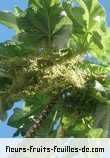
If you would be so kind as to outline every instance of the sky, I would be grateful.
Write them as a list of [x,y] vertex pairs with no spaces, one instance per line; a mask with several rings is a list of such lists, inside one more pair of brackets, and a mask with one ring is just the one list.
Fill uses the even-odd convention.
[[[27,6],[27,0],[0,0],[0,10],[13,10],[14,8],[14,7],[18,6],[22,8],[23,9],[25,9]],[[11,38],[15,33],[15,31],[4,26],[0,24],[0,42],[3,42],[7,40],[11,39]],[[12,137],[13,133],[17,130],[6,125],[6,121],[4,122],[0,122],[0,136],[1,138],[6,137]],[[110,25],[110,1],[108,0],[100,0],[100,1],[105,8],[106,10],[107,16],[107,20],[109,27]],[[14,108],[17,107],[21,107],[22,105],[22,101],[20,101],[14,104]],[[13,111],[13,110],[12,108],[9,112],[8,110],[8,116],[12,115]]]

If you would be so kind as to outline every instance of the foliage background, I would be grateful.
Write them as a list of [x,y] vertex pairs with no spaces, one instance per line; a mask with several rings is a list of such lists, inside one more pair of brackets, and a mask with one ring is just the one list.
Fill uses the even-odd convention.
[[[10,0],[12,1],[8,0],[0,0],[0,10],[13,10],[15,6],[18,6],[22,8],[23,9],[25,9],[27,7],[27,3],[26,0]],[[13,133],[17,130],[15,128],[9,127],[6,123],[8,122],[6,121],[4,122],[0,122],[0,138],[5,138],[3,137],[7,138],[12,137]],[[1,24],[0,25],[0,42],[3,42],[7,40],[11,39],[11,37],[15,34],[15,30],[11,29],[8,28]],[[22,101],[18,102],[14,105],[14,107],[12,108],[17,107],[22,107]],[[12,115],[13,111],[14,110],[12,109],[8,111],[8,116]]]
[[[23,0],[22,1],[22,2],[19,0],[16,1],[12,0],[10,4],[10,1],[8,0],[1,0],[0,6],[0,10],[9,9],[7,10],[12,10],[15,5],[19,5],[20,7],[24,8],[26,7],[25,0],[24,1],[23,3]],[[4,41],[11,38],[11,37],[15,32],[13,30],[5,28],[3,25],[0,25],[0,40],[3,41]],[[0,128],[0,137],[11,137],[11,135],[13,132],[13,130],[8,129],[10,128],[5,127],[5,124],[4,123],[0,124],[0,126],[3,126],[1,127]],[[105,7],[107,11],[108,19],[108,24],[110,24],[109,18],[110,16],[109,10],[110,10],[109,6],[110,6],[109,4],[110,2],[109,2],[106,0],[101,0],[102,3]],[[20,103],[18,103],[18,106],[22,104]],[[11,114],[9,111],[9,115]]]

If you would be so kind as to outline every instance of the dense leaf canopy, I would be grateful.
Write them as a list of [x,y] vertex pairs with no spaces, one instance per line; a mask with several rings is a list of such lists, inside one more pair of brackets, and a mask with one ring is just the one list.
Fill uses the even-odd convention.
[[12,136],[16,137],[20,134],[26,137],[104,137],[110,137],[110,103],[109,99],[110,95],[110,78],[109,80],[110,69],[109,65],[110,61],[110,30],[106,23],[106,15],[103,7],[98,0],[62,0],[64,1],[56,0],[29,0],[27,9],[23,11],[17,6],[13,12],[0,11],[0,22],[8,27],[16,30],[16,35],[11,40],[1,43],[0,44],[0,119],[2,120],[6,119],[6,114],[8,109],[12,108],[15,101],[22,100],[24,101],[24,105],[22,109],[16,107],[13,114],[8,121],[8,125],[17,128],[16,133]]

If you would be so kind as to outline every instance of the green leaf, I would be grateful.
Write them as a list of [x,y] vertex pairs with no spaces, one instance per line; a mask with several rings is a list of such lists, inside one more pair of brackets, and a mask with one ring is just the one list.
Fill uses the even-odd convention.
[[99,138],[103,137],[104,131],[104,130],[100,128],[98,129],[93,129],[89,130],[88,135],[87,133],[87,137],[92,138]]
[[18,128],[22,125],[23,125],[26,118],[28,114],[27,114],[25,110],[19,108],[15,108],[13,111],[12,117],[11,115],[8,121],[8,125],[10,125],[12,127]]
[[[9,41],[0,44],[0,117],[3,118],[4,114],[9,109],[12,107],[14,101],[23,97],[25,104],[22,109],[16,108],[8,121],[8,125],[19,129],[15,132],[14,136],[18,136],[20,131],[23,136],[33,124],[35,120],[33,119],[38,119],[42,111],[49,105],[54,105],[51,101],[52,94],[51,96],[50,90],[53,94],[58,95],[58,99],[56,99],[56,104],[50,109],[48,117],[42,119],[40,128],[35,131],[35,137],[56,137],[57,134],[60,128],[58,128],[63,126],[65,137],[102,137],[104,128],[105,137],[109,137],[110,123],[110,110],[109,106],[105,108],[103,105],[107,104],[107,101],[110,97],[106,90],[109,91],[110,87],[110,81],[105,78],[110,71],[109,67],[110,59],[109,61],[110,53],[110,31],[107,27],[106,22],[105,10],[100,4],[98,0],[65,0],[62,2],[59,0],[29,0],[28,8],[24,11],[17,7],[15,8],[14,12],[4,12],[0,11],[0,22],[9,27],[18,30],[16,35]],[[107,64],[105,65],[94,65],[83,61],[81,53],[87,53],[87,52],[95,54],[95,56],[102,62]],[[62,100],[59,93],[68,86],[72,87],[72,93],[68,91],[62,95]],[[100,110],[98,114],[99,117],[95,116],[97,106]],[[56,53],[61,55],[55,55],[55,58],[49,54],[52,53]],[[95,88],[95,86],[95,80],[102,84],[97,84]],[[56,86],[52,86],[55,81]],[[102,85],[104,88],[104,92],[101,86]],[[62,53],[69,53],[65,55]],[[53,127],[57,124],[56,128]],[[104,108],[101,110],[101,106]],[[16,80],[18,81],[16,85]]]
[[72,21],[73,25],[73,33],[75,34],[79,33],[78,34],[84,33],[86,25],[85,20],[83,18],[84,11],[83,10],[81,7],[71,7],[73,6],[69,3],[65,1],[63,2],[63,6],[68,16]]
[[91,0],[93,1],[89,0],[88,1],[84,0],[77,0],[77,1],[81,6],[84,11],[84,16],[83,16],[86,21],[87,25],[87,28],[88,32],[97,31],[98,28],[98,30],[102,29],[103,30],[106,25],[106,21],[105,23],[106,20],[105,11],[103,7],[101,5],[98,0]]
[[48,5],[52,5],[60,3],[59,2],[59,0],[29,0],[29,6],[35,6],[36,7],[44,5],[46,2],[47,4]]
[[99,49],[103,49],[102,39],[99,33],[95,31],[93,31],[92,40],[99,48]]
[[18,31],[17,21],[16,20],[16,16],[11,12],[0,11],[0,23],[4,24],[5,25],[10,28],[13,28]]
[[[53,37],[54,36],[57,24],[59,24],[62,18],[63,18],[61,15],[62,9],[60,6],[60,4],[54,3],[51,5],[50,1],[38,1],[37,5],[36,3],[37,10],[36,10],[32,7],[28,8],[25,12],[25,16],[22,16],[17,19],[17,22],[20,30],[24,30],[24,33],[19,34],[17,38],[21,41],[28,45],[32,45],[32,46],[36,47],[39,45],[43,45],[40,43],[46,43],[44,44],[44,48],[47,47],[47,48],[50,47],[50,48],[52,47],[52,43]],[[60,27],[59,29],[61,29]]]
[[[14,111],[14,115],[11,116],[8,121],[8,125],[12,126],[13,127],[19,128],[21,125],[21,124],[25,123],[23,121],[26,115],[26,112],[21,109],[17,108],[15,108]],[[22,121],[22,119],[23,119],[23,120]]]
[[31,123],[32,123],[30,119],[29,118],[30,116],[34,116],[37,117],[37,116],[42,110],[45,105],[47,105],[47,104],[49,100],[49,98],[47,94],[46,96],[43,92],[43,94],[37,94],[26,98],[25,101],[25,105],[23,109],[15,108],[14,111],[13,115],[9,118],[8,122],[8,126],[9,125],[13,127],[19,128],[20,126],[24,124],[26,126],[29,126],[23,123],[25,123],[25,121]]
[[15,56],[21,57],[29,55],[30,53],[33,54],[35,50],[31,47],[19,42],[17,42],[13,40],[11,41],[7,41],[3,43],[0,43],[0,56],[3,57],[17,57]]
[[63,26],[65,27],[61,28],[62,29],[54,34],[53,45],[54,48],[62,49],[63,48],[64,49],[68,47],[68,43],[70,39],[72,31],[72,26],[70,25],[66,25],[68,26]]
[[21,9],[21,7],[20,9],[17,5],[16,8],[15,8],[13,13],[16,17],[16,18],[23,15],[24,13],[23,9],[22,11]]

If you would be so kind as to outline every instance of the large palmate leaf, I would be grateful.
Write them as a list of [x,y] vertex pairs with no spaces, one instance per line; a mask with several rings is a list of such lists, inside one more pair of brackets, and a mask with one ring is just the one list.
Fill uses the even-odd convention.
[[105,12],[103,8],[97,0],[90,1],[82,0],[77,0],[73,2],[72,2],[69,0],[67,1],[63,1],[63,6],[68,16],[71,20],[73,24],[73,39],[72,43],[77,50],[77,51],[82,52],[89,50],[90,46],[91,48],[91,42],[92,44],[94,43],[99,49],[103,49],[103,46],[101,34],[106,31],[107,26],[106,25],[106,19]]
[[105,23],[106,23],[105,20],[106,22],[105,11],[103,7],[102,7],[98,0],[92,0],[94,1],[87,0],[89,1],[83,0],[76,0],[81,6],[84,11],[84,15],[83,17],[85,20],[87,24],[87,30],[90,32],[94,30],[94,31],[98,29],[102,29],[103,28]]
[[107,31],[100,34],[96,31],[97,32],[93,32],[93,34],[91,38],[90,52],[96,56],[103,64],[104,66],[105,64],[108,68],[110,62],[109,57],[110,59],[110,46],[109,48],[110,42],[109,43],[110,39],[110,31],[108,28]]
[[73,6],[69,3],[67,2],[69,1],[64,1],[63,4],[65,10],[68,16],[72,21],[73,25],[73,33],[75,34],[79,33],[78,34],[84,33],[86,30],[85,31],[86,25],[85,20],[82,18],[84,13],[83,9],[80,7],[71,7]]
[[35,1],[35,7],[33,8],[32,6],[28,8],[25,12],[25,16],[20,17],[17,19],[18,25],[20,30],[24,30],[22,31],[24,32],[18,35],[18,40],[19,40],[29,45],[36,47],[40,45],[43,47],[51,48],[52,46],[53,39],[55,34],[57,33],[58,34],[63,26],[61,25],[58,29],[57,25],[60,23],[64,16],[62,16],[62,9],[60,5],[60,3],[55,3],[55,1],[43,0],[45,1]]

